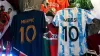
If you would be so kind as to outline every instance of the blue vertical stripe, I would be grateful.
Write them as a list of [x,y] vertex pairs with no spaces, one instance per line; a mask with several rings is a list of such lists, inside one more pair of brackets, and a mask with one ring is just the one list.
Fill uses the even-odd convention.
[[83,53],[82,47],[81,43],[83,39],[82,28],[82,17],[83,13],[82,15],[82,9],[78,9],[78,13],[80,14],[77,15],[78,19],[78,23],[79,31],[80,31],[79,34],[79,44],[81,51],[80,49],[80,53]]
[[[65,49],[63,42],[62,44],[62,39],[64,42],[64,31],[62,22],[61,22],[64,18],[62,14],[61,13],[60,18],[60,27],[62,31],[60,34],[60,40],[61,38],[60,43],[61,48],[62,46],[62,51],[60,55],[63,56],[64,56],[64,49],[65,51],[64,47]],[[62,11],[60,12],[62,13]]]
[[[74,48],[74,45],[71,45],[72,41],[69,39],[69,51],[70,53],[68,54],[73,55],[72,48]],[[72,13],[72,9],[70,9],[68,10],[68,16],[69,16],[69,18],[73,18],[73,13]],[[68,26],[68,29],[72,26],[74,25],[70,21]],[[74,38],[74,36],[73,33],[71,32],[71,35],[73,35],[72,38]],[[69,31],[69,30],[68,30]],[[68,37],[69,38],[69,37]]]
[[64,16],[62,15],[60,15],[60,19],[61,21],[64,20]]

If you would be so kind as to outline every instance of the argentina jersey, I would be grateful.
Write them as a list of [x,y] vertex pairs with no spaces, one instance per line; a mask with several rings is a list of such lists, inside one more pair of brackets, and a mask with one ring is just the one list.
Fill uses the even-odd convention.
[[65,9],[58,11],[54,18],[53,23],[55,26],[59,26],[59,30],[58,45],[58,56],[77,56],[84,55],[85,54],[87,50],[86,37],[86,23],[92,23],[92,19],[94,18],[92,14],[88,11],[83,9],[77,8],[65,8]]

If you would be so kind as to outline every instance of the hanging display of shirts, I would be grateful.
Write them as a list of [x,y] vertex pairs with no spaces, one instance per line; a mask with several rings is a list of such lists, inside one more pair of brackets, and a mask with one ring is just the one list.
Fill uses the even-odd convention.
[[[93,54],[97,56],[97,55],[99,56],[100,54],[100,33],[97,33],[100,28],[99,23],[100,25],[100,21],[98,20],[92,20],[92,19],[96,18],[100,19],[99,12],[99,6],[96,6],[99,4],[99,0],[96,1],[96,2],[93,0],[71,0],[15,0],[0,0],[0,40],[0,55],[5,51],[7,56],[12,50],[13,56],[84,56]],[[3,45],[5,48],[5,50],[4,51],[3,49]],[[17,12],[13,9],[19,10]],[[88,27],[85,26],[89,25],[88,26]],[[89,35],[88,37],[86,36]],[[92,1],[92,5],[91,3]],[[93,7],[94,5],[94,9]],[[18,14],[16,13],[18,12]],[[92,22],[92,26],[91,24]],[[72,8],[73,7],[75,8]],[[45,31],[46,30],[48,31]],[[96,33],[98,34],[95,34]],[[4,43],[5,42],[7,43]]]

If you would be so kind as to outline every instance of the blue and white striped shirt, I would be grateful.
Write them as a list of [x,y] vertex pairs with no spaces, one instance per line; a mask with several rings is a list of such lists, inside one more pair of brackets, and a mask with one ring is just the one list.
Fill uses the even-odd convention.
[[58,43],[58,56],[77,56],[75,55],[79,56],[85,54],[87,50],[86,37],[86,23],[89,23],[87,24],[91,23],[93,18],[94,18],[92,14],[88,11],[83,9],[77,8],[65,8],[65,9],[58,11],[54,18],[53,23],[55,26],[59,26],[59,30]]

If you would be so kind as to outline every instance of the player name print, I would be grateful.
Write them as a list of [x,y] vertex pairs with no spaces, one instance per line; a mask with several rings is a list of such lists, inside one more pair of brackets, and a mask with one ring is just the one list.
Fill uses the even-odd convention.
[[21,20],[21,24],[25,24],[34,22],[34,18],[30,19]]
[[[24,43],[24,36],[26,39],[30,44],[35,38],[36,36],[36,29],[34,25],[30,25],[28,26],[27,26],[26,31],[23,26],[22,28],[22,25],[20,29],[21,35],[21,43]],[[34,22],[34,18],[30,19],[21,20],[21,24],[26,24]],[[31,29],[31,27],[34,32],[33,37],[32,35],[32,40],[30,40],[27,33],[28,33],[28,31]],[[25,30],[26,32],[24,32]],[[25,36],[26,36],[27,37],[25,37]]]
[[64,19],[65,22],[77,22],[77,18],[67,18],[69,19]]

